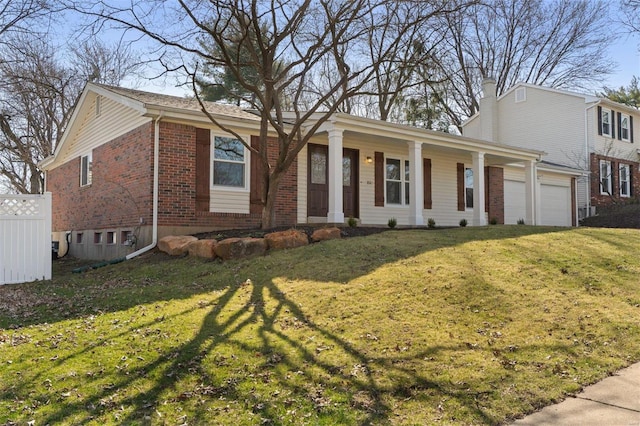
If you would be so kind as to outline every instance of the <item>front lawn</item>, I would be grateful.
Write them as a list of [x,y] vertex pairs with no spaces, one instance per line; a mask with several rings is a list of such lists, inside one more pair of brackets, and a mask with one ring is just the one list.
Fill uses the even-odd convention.
[[156,254],[80,274],[71,274],[71,261],[56,262],[53,281],[0,287],[0,424],[264,424],[501,424],[560,399],[640,359],[640,230],[568,229],[515,226],[492,226],[443,230],[390,231],[376,235],[325,242],[249,260],[220,263]]

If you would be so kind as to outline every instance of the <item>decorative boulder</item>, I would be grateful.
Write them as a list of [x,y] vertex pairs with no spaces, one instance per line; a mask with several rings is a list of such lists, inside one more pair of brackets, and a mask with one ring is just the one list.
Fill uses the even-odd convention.
[[197,240],[197,238],[192,236],[166,236],[161,239],[158,243],[158,249],[161,251],[173,256],[185,255],[187,252],[189,244]]
[[266,234],[264,237],[270,249],[275,250],[300,247],[309,244],[307,235],[303,231],[294,229],[283,231]]
[[225,260],[238,259],[266,254],[267,247],[267,243],[264,239],[258,238],[228,238],[217,243],[214,248],[215,254]]
[[323,228],[315,230],[312,235],[311,238],[312,241],[317,242],[326,240],[337,239],[341,238],[341,232],[339,228],[335,227],[329,228]]
[[187,249],[190,256],[199,257],[201,258],[212,259],[216,258],[215,249],[216,244],[217,246],[217,241],[213,239],[204,239],[192,242],[188,244]]

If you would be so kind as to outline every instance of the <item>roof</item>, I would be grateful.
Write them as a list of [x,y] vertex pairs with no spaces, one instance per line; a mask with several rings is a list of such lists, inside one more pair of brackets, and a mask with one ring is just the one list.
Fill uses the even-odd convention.
[[[167,109],[174,110],[189,111],[201,113],[202,107],[197,99],[184,97],[154,93],[138,90],[100,84],[91,83],[87,86],[94,86],[138,102],[142,104],[141,106],[146,109]],[[210,114],[238,118],[248,120],[259,120],[259,117],[255,114],[248,112],[237,106],[206,101],[202,102]]]

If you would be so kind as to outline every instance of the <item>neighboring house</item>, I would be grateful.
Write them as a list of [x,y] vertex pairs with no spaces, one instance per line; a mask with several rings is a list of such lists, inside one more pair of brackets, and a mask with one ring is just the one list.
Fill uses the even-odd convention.
[[[195,233],[223,229],[256,227],[260,225],[261,211],[257,162],[240,142],[211,123],[195,100],[89,83],[83,91],[65,134],[52,156],[40,164],[46,172],[46,189],[52,193],[54,239],[65,240],[69,233],[71,256],[95,259],[110,259],[151,248],[161,236]],[[505,179],[514,178],[522,182],[522,202],[515,207],[521,219],[531,224],[575,225],[574,185],[576,174],[557,167],[539,167],[543,152],[336,113],[325,123],[300,154],[281,183],[276,210],[277,226],[313,223],[343,223],[352,216],[362,225],[385,225],[394,217],[399,225],[422,226],[431,218],[440,226],[457,226],[463,218],[473,225],[485,225],[488,221],[505,222],[505,210],[511,211],[505,202]],[[207,108],[222,124],[241,134],[247,144],[255,143],[259,127],[258,117],[237,107],[210,103]],[[569,203],[558,203],[554,198],[542,199],[536,175],[565,189]],[[274,141],[269,156],[276,156]]]
[[[488,78],[483,85],[484,96],[480,105],[480,112],[469,119],[463,126],[463,135],[513,146],[546,151],[545,161],[561,166],[583,170],[583,175],[578,181],[578,207],[580,218],[594,214],[598,207],[640,195],[640,147],[634,139],[634,127],[640,123],[640,111],[622,104],[613,102],[608,99],[522,83],[518,84],[499,97],[495,97],[495,82]],[[505,181],[505,204],[510,203],[512,198],[517,196],[517,185]]]

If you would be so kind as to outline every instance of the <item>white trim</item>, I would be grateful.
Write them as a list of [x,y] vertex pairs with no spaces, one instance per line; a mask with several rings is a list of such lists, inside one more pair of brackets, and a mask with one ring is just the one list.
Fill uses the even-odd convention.
[[[625,113],[620,113],[620,124],[618,129],[620,136],[621,140],[625,142],[630,142],[630,136],[631,132],[630,127],[631,120],[630,119],[630,115]],[[626,117],[627,123],[627,128],[623,127],[622,123],[623,123]],[[627,133],[626,139],[624,136],[622,130],[624,129],[628,132]]]
[[[630,182],[631,167],[629,164],[619,163],[618,172],[619,191],[619,196],[622,197],[627,198],[631,196],[631,180]],[[623,169],[626,170],[626,178],[623,182],[621,174]],[[626,194],[623,194],[623,183],[625,184]]]
[[[88,153],[80,156],[80,166],[79,187],[86,187],[91,186],[92,182],[92,173],[93,175],[92,167],[93,169],[92,163],[93,165],[92,150]],[[85,167],[84,164],[85,164],[84,159],[87,158],[86,173],[86,182],[83,182],[83,172]]]
[[[611,161],[607,160],[599,160],[599,175],[598,173],[599,191],[600,195],[606,195],[613,194],[612,181],[612,168]],[[606,167],[606,173],[605,171],[607,182],[607,187],[605,188],[603,184],[603,165],[607,166]]]
[[[411,205],[405,202],[406,198],[406,183],[409,183],[409,193],[411,193],[411,185],[413,178],[409,170],[410,175],[409,181],[405,180],[406,172],[406,163],[409,162],[409,169],[410,169],[411,164],[410,159],[405,156],[400,156],[392,154],[388,156],[385,152],[384,157],[384,185],[385,207],[392,207],[399,208],[397,207],[407,208]],[[400,203],[389,203],[387,193],[387,160],[395,160],[400,162],[400,180],[390,180],[390,182],[399,182],[401,190],[400,193]],[[409,197],[409,201],[411,202],[411,197]]]
[[[615,120],[614,115],[612,110],[608,108],[602,107],[601,110],[601,115],[600,119],[601,125],[600,131],[602,136],[605,136],[611,138],[615,137],[613,130],[613,121]],[[606,133],[604,128],[605,124],[609,124],[608,125],[608,130]],[[605,116],[608,116],[609,122],[605,123]]]

